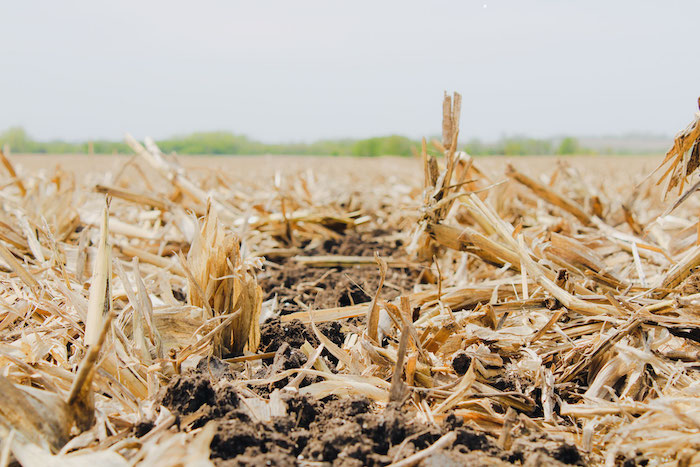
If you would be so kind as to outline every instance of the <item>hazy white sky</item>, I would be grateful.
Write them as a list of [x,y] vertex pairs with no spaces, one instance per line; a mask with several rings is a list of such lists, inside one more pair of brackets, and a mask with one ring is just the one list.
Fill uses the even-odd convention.
[[439,133],[443,89],[463,93],[462,141],[472,137],[495,138],[503,134],[528,134],[533,136],[615,134],[638,130],[673,135],[691,119],[700,93],[700,62],[697,53],[700,0],[615,0],[345,1],[214,1],[181,2],[171,1],[3,1],[0,7],[0,129],[22,124],[37,139],[121,138],[124,132],[158,138],[200,130],[227,130],[270,141],[298,141],[329,137],[358,137],[394,133],[415,137]]

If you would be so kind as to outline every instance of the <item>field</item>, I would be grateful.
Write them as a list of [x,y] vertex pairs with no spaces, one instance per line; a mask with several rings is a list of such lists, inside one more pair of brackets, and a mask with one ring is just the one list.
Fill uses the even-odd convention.
[[[340,182],[344,184],[355,182],[363,167],[371,167],[370,171],[361,175],[375,175],[379,180],[386,176],[386,170],[397,171],[406,182],[414,184],[419,183],[422,170],[419,159],[403,157],[375,157],[371,158],[304,156],[178,156],[179,163],[189,170],[201,173],[220,170],[226,171],[227,175],[240,181],[259,176],[268,177],[279,171],[290,176],[310,168],[335,177],[340,177]],[[564,161],[579,170],[612,170],[617,171],[630,168],[637,174],[647,175],[660,163],[662,155],[625,156],[568,156],[559,158],[548,156],[487,156],[476,158],[478,164],[496,173],[502,172],[508,163],[514,164],[519,168],[534,173],[552,170],[558,161]],[[99,155],[89,156],[83,154],[71,155],[18,154],[10,157],[14,164],[22,165],[29,173],[44,169],[50,170],[57,166],[81,176],[106,170],[114,172],[119,170],[132,158],[128,156]]]
[[700,462],[700,345],[700,253],[697,218],[700,203],[693,198],[667,216],[670,205],[650,174],[662,156],[471,158],[465,154],[431,149],[425,158],[363,158],[275,156],[175,157],[133,141],[134,156],[79,156],[13,155],[5,165],[0,193],[3,205],[0,227],[0,466],[16,460],[23,465],[365,465],[692,465]]

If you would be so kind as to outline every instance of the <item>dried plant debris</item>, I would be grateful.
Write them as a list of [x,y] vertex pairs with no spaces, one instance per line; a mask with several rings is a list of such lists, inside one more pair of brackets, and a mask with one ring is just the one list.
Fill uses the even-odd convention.
[[[0,465],[194,465],[691,465],[700,463],[700,246],[697,216],[700,200],[691,196],[670,215],[660,193],[633,158],[624,160],[625,178],[601,162],[476,159],[457,149],[461,97],[455,95],[445,100],[442,142],[425,143],[417,160],[323,161],[305,158],[277,173],[263,166],[244,168],[240,158],[227,160],[228,171],[162,153],[152,141],[126,140],[136,154],[114,170],[75,173],[65,169],[27,171],[23,157],[1,159],[7,183],[0,185],[0,416]],[[696,169],[697,121],[676,142],[670,154],[672,189]]]
[[[677,186],[679,195],[683,192],[685,186],[691,176],[700,166],[700,112],[698,112],[691,123],[682,131],[676,135],[673,145],[662,162],[656,170],[657,171],[668,164],[668,167],[659,179],[658,184],[666,180],[666,184],[664,190],[664,195],[667,195],[671,190]],[[679,198],[673,206],[674,209],[681,202],[686,199],[689,194],[695,192],[700,185],[695,184]],[[698,98],[698,105],[700,108],[700,98]]]

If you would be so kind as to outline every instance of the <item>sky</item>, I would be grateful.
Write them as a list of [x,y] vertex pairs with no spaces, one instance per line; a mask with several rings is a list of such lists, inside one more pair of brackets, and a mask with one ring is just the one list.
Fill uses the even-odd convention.
[[460,139],[495,139],[502,136],[613,135],[639,131],[672,136],[692,119],[700,92],[700,63],[697,53],[699,0],[622,0],[338,1],[128,1],[109,2],[54,0],[0,3],[0,130],[20,124],[37,140],[121,139],[124,133],[161,138],[198,131],[225,130],[270,142],[310,141],[315,139],[400,134],[417,137],[440,134],[442,93],[456,91],[463,95]]

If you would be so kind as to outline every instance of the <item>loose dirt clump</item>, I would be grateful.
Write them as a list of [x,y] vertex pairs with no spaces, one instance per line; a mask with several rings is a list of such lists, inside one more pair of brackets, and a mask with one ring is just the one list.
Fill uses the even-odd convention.
[[[267,320],[261,327],[261,350],[266,353],[275,352],[274,358],[263,359],[263,367],[256,372],[256,378],[267,378],[281,371],[300,367],[306,363],[308,359],[300,349],[305,342],[315,347],[319,345],[319,341],[309,326],[304,324],[297,320],[282,323],[279,317]],[[345,337],[339,322],[326,322],[318,324],[319,331],[327,337],[338,346],[342,345]],[[265,394],[277,388],[282,388],[289,382],[289,378],[284,378],[265,387],[260,385],[254,389],[257,393]],[[321,355],[328,367],[334,370],[338,360],[325,349]],[[300,383],[301,388],[319,380],[318,378],[305,376]]]
[[471,358],[464,352],[458,352],[454,357],[452,361],[452,367],[457,375],[464,375],[468,369],[471,362]]
[[[283,323],[278,316],[267,320],[261,327],[261,338],[260,349],[263,353],[276,352],[273,359],[263,359],[264,363],[272,364],[271,369],[261,369],[257,375],[261,377],[270,374],[270,370],[276,368],[290,369],[298,366],[291,366],[285,361],[292,359],[292,365],[299,361],[303,360],[302,364],[306,362],[306,356],[299,350],[306,341],[315,348],[321,343],[308,325],[302,323],[298,320],[293,320]],[[318,330],[332,342],[341,347],[346,337],[340,322],[334,321],[321,323],[318,326]],[[321,355],[331,369],[335,368],[337,358],[324,349]],[[278,384],[274,386],[283,387]]]
[[[284,323],[278,318],[269,318],[261,327],[261,336],[260,351],[264,353],[276,351],[283,343],[287,343],[293,348],[300,348],[306,340],[313,346],[318,346],[318,340],[309,326],[302,323],[298,320],[292,320]],[[341,323],[337,322],[325,322],[318,325],[319,331],[337,345],[342,345],[345,337],[343,332]]]
[[[247,415],[239,409],[240,405],[240,398],[232,383],[232,373],[219,371],[227,364],[217,359],[212,359],[208,361],[204,360],[195,371],[176,376],[167,387],[160,402],[178,416],[181,425],[196,428],[203,426],[209,421],[231,418],[249,419]],[[210,371],[213,366],[214,370]]]
[[285,342],[294,348],[300,348],[305,341],[312,342],[316,342],[316,339],[309,327],[298,320],[293,320],[283,324],[279,318],[275,317],[267,320],[261,327],[261,336],[260,351],[265,353],[274,352]]
[[216,396],[209,379],[202,374],[190,374],[186,375],[181,375],[173,379],[164,396],[162,402],[168,408],[182,414],[188,414],[194,412],[204,405],[213,403]]

